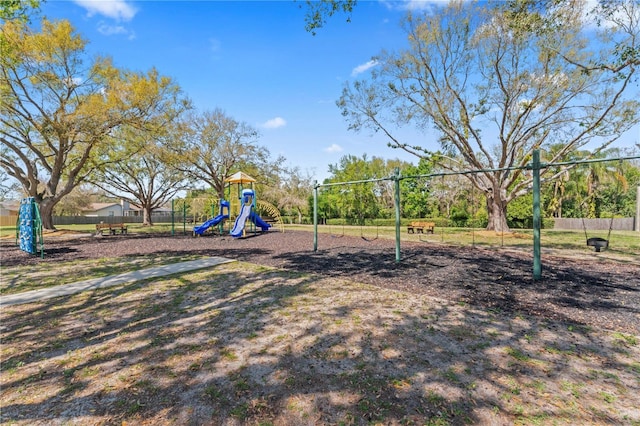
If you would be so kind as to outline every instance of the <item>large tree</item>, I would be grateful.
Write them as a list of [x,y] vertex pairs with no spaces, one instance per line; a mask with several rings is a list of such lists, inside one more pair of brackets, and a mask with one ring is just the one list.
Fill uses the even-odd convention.
[[304,172],[298,167],[284,168],[283,169],[275,182],[271,182],[267,185],[264,185],[260,193],[261,198],[271,202],[275,205],[282,211],[288,214],[295,213],[297,216],[298,223],[302,223],[303,216],[308,213],[309,202],[309,198],[312,194],[313,188],[313,178],[308,172]]
[[186,104],[177,85],[153,69],[144,74],[116,68],[108,58],[89,58],[85,50],[87,41],[77,34],[68,21],[51,22],[43,19],[40,31],[35,31],[20,20],[6,21],[2,28],[2,54],[0,58],[0,137],[5,155],[0,159],[0,166],[21,184],[26,194],[35,198],[39,205],[45,229],[54,229],[52,215],[54,206],[76,186],[86,181],[88,177],[100,164],[100,159],[105,152],[113,149],[114,139],[110,137],[120,126],[130,126],[141,129],[157,125],[157,116],[163,116],[177,104]]
[[[596,144],[595,154],[609,146],[639,121],[640,104],[637,95],[637,67],[640,63],[640,5],[634,0],[609,1],[591,11],[586,10],[586,1],[514,0],[507,2],[482,3],[455,1],[431,15],[408,15],[405,22],[409,48],[396,53],[384,52],[375,59],[378,64],[370,78],[347,85],[338,104],[353,130],[367,128],[385,133],[391,145],[420,157],[430,157],[429,143],[401,140],[394,131],[397,125],[412,125],[419,129],[428,126],[435,128],[443,152],[464,158],[460,171],[525,167],[531,160],[532,150],[559,143],[564,146],[545,161],[552,162],[562,160],[572,152],[588,144]],[[508,203],[531,190],[532,178],[516,169],[465,175],[486,196],[489,230],[507,231],[506,212]],[[555,174],[543,169],[543,179],[555,179]]]
[[[202,182],[210,186],[219,198],[225,198],[225,179],[237,171],[243,171],[247,173],[260,174],[276,167],[283,161],[279,158],[275,163],[271,163],[270,154],[267,148],[258,145],[259,134],[254,128],[229,116],[219,108],[212,111],[196,112],[191,112],[181,125],[182,132],[174,141],[170,149],[173,154],[168,159],[175,168],[188,175],[195,183]],[[256,179],[263,177],[255,175]],[[268,164],[275,164],[269,168]]]
[[168,124],[153,130],[142,131],[131,127],[120,129],[116,136],[121,141],[126,141],[122,146],[126,151],[126,155],[119,153],[109,155],[118,161],[106,161],[104,167],[100,168],[90,180],[94,185],[111,195],[126,201],[141,208],[143,215],[143,226],[153,226],[152,212],[156,209],[165,206],[180,192],[188,188],[189,184],[185,174],[172,167],[169,161],[166,161],[166,149],[169,140],[175,137],[171,133],[176,129]]

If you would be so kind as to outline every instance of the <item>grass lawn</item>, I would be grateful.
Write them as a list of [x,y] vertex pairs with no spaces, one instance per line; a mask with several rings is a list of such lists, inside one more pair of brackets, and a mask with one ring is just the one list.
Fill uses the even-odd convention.
[[[402,241],[411,241],[440,242],[452,245],[469,246],[476,245],[480,246],[509,247],[533,251],[533,229],[515,229],[510,233],[504,233],[490,232],[483,229],[436,227],[434,234],[408,234],[405,226],[401,228],[400,236]],[[603,251],[601,256],[609,256],[622,259],[626,258],[633,259],[640,257],[640,233],[633,231],[612,231],[609,236],[606,230],[588,231],[589,237],[609,238],[610,244],[609,248]],[[581,230],[550,230],[542,229],[541,234],[541,246],[543,250],[559,250],[576,251],[588,254],[595,249],[586,246],[585,232]],[[395,239],[395,227],[387,226],[366,226],[318,225],[318,233],[328,233],[338,236],[343,235],[360,236],[367,239],[384,238]],[[313,231],[313,225],[286,225],[287,229]]]
[[[413,294],[385,290],[345,280],[291,272],[238,261],[209,269],[78,294],[44,302],[3,308],[0,312],[2,382],[0,423],[20,425],[81,424],[231,424],[282,425],[323,424],[398,424],[441,425],[455,424],[590,425],[611,424],[640,425],[640,336],[485,310]],[[13,277],[25,277],[24,291],[39,286],[36,275],[74,280],[77,274],[100,274],[100,264],[64,262],[46,265],[50,270],[32,271],[32,266],[10,268]],[[131,259],[128,267],[144,267]]]

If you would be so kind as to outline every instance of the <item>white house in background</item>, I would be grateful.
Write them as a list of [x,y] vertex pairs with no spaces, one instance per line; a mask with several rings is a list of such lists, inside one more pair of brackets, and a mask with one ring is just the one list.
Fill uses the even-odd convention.
[[105,216],[124,216],[123,211],[124,211],[123,206],[124,203],[119,203],[114,202],[110,203],[91,203],[87,209],[83,209],[82,214],[84,216],[90,217]]
[[[120,203],[115,202],[109,203],[91,203],[88,209],[83,210],[83,215],[88,217],[107,216],[142,216],[143,212],[141,208],[131,204],[127,201],[122,200]],[[155,209],[152,213],[153,216],[160,215],[167,215],[171,213],[171,209],[169,208],[162,207]]]
[[16,216],[19,214],[20,204],[20,200],[6,200],[0,202],[0,216]]

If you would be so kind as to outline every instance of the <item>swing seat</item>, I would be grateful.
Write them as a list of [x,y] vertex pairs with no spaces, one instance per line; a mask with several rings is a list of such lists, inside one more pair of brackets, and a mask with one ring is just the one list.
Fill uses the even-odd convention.
[[600,252],[603,247],[604,249],[608,248],[608,245],[609,241],[606,239],[598,237],[587,238],[587,246],[594,247],[595,251],[596,252]]

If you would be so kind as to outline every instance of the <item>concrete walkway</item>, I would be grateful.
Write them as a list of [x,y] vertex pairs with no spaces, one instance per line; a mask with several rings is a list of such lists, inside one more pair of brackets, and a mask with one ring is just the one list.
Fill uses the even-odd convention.
[[107,277],[97,278],[87,280],[43,289],[8,295],[0,297],[0,307],[29,303],[77,293],[84,291],[104,288],[151,278],[162,277],[215,266],[226,263],[235,262],[235,260],[218,257],[210,257],[201,259],[165,265],[121,274]]

